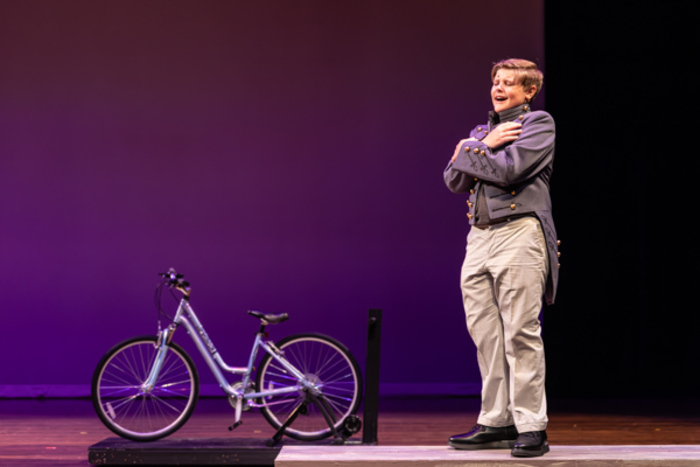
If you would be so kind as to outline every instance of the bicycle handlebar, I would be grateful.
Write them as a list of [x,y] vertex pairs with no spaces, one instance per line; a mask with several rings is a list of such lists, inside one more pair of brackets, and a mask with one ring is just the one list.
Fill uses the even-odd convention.
[[182,292],[189,293],[190,289],[190,285],[188,281],[183,280],[184,275],[177,273],[174,268],[169,268],[168,272],[164,273],[159,273],[159,276],[163,277],[165,282],[167,282],[168,287],[175,288],[182,291]]

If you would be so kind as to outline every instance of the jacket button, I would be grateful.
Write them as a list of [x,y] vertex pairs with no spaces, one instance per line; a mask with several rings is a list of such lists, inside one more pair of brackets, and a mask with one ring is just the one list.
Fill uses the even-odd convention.
[[473,207],[473,203],[472,203],[469,201],[467,201],[468,208],[469,206],[470,208]]
[[471,190],[470,188],[470,194],[474,194],[475,192],[476,191],[472,188]]
[[480,153],[480,155],[484,156],[485,155],[485,151],[483,150],[481,150]]
[[479,150],[478,148],[474,148],[473,152],[476,154],[478,154]]
[[474,218],[473,217],[471,213],[467,213],[467,217],[470,219]]
[[480,132],[482,131],[482,127],[478,127],[477,131]]
[[515,196],[517,194],[515,190],[514,189],[511,193],[512,196]]
[[518,118],[519,120],[523,120],[524,118],[523,114],[522,116],[521,114]]
[[516,209],[516,204],[514,203],[513,202],[510,206],[511,209],[514,210]]
[[469,152],[470,148],[469,146],[465,146],[464,150],[465,152]]
[[561,257],[561,252],[557,252],[557,257]]
[[561,246],[561,240],[557,240],[557,245],[560,246]]

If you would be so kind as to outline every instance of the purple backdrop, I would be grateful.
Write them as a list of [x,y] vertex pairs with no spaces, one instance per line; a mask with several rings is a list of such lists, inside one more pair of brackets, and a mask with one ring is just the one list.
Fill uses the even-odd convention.
[[[384,310],[381,374],[383,392],[478,391],[479,384],[474,348],[467,337],[457,283],[467,230],[465,198],[450,194],[440,175],[458,140],[490,110],[488,73],[493,60],[520,55],[543,63],[543,2],[398,0],[306,1],[0,1],[0,177],[2,321],[0,395],[86,395],[94,365],[108,348],[126,337],[156,331],[153,292],[158,273],[173,265],[193,283],[192,303],[228,364],[243,365],[256,323],[244,311],[289,312],[292,320],[271,330],[273,337],[313,330],[331,334],[347,344],[364,364],[367,308]],[[442,386],[428,390],[422,384],[435,382]]]

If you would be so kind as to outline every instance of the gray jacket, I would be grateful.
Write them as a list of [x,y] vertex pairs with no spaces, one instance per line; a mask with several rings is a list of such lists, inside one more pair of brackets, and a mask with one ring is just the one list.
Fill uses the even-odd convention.
[[[449,163],[443,174],[447,187],[454,193],[470,193],[468,202],[470,225],[475,223],[475,207],[480,201],[477,195],[483,187],[490,221],[497,222],[512,216],[534,214],[541,223],[547,244],[550,268],[545,293],[547,304],[554,304],[558,280],[559,256],[558,247],[559,243],[553,221],[549,184],[553,166],[555,133],[555,125],[551,115],[543,111],[531,111],[528,105],[511,108],[499,114],[492,113],[489,124],[476,127],[469,135],[477,140],[462,143],[456,160]],[[522,123],[522,132],[517,140],[492,150],[481,141],[492,128],[504,121],[516,121]]]

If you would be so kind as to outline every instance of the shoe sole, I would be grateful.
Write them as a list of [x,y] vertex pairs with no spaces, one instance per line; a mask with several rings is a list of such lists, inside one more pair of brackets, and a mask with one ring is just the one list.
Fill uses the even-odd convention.
[[513,448],[511,455],[515,457],[539,457],[550,451],[547,440],[540,449],[534,450],[528,450],[520,448]]
[[470,444],[461,444],[448,441],[448,445],[456,449],[461,450],[471,450],[494,449],[512,449],[515,444],[515,440],[503,440],[499,441],[494,441],[486,443]]

